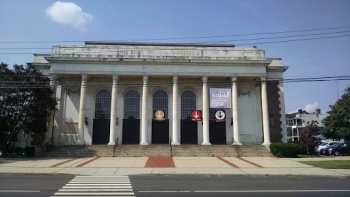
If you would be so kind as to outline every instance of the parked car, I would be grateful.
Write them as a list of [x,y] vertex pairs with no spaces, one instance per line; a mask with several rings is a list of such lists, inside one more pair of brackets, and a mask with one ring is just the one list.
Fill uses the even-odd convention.
[[333,155],[337,156],[342,155],[350,155],[350,143],[338,143],[334,144],[324,149],[325,154],[328,155]]
[[322,142],[321,144],[317,145],[314,149],[315,154],[324,154],[323,151],[324,149],[334,144],[339,143],[341,142]]

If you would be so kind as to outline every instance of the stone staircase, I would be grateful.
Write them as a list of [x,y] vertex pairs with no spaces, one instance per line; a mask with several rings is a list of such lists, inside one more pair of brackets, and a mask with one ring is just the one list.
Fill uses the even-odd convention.
[[180,145],[176,146],[164,145],[157,145],[153,144],[144,146],[138,145],[117,145],[113,146],[107,145],[90,145],[86,146],[82,145],[62,145],[58,146],[54,145],[48,146],[46,152],[46,156],[51,157],[89,157],[93,156],[108,157],[138,157],[161,156],[184,157],[269,157],[273,156],[265,146],[259,145],[245,145],[241,146],[223,145],[212,145],[208,146],[198,145]]

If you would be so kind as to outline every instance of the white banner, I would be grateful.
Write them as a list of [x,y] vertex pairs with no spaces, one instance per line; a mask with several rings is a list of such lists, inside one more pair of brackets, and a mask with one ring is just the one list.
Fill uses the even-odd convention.
[[229,88],[210,88],[210,108],[231,109],[231,89]]

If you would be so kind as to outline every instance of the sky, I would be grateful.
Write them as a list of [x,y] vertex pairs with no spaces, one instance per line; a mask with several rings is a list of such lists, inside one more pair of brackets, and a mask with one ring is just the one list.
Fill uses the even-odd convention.
[[[0,61],[10,65],[19,64],[25,64],[32,61],[34,53],[50,53],[53,45],[68,44],[84,44],[84,41],[117,41],[191,43],[205,43],[234,44],[238,49],[255,46],[264,50],[267,58],[281,58],[284,65],[290,67],[284,74],[284,79],[297,79],[284,84],[285,95],[286,113],[291,113],[301,109],[311,113],[320,107],[322,115],[330,110],[329,105],[333,105],[344,93],[344,89],[350,85],[350,0],[344,0],[175,0],[70,0],[66,1],[46,0],[0,0],[0,7]],[[316,78],[322,81],[306,82],[298,78]],[[345,76],[346,80],[341,80],[341,76]]]

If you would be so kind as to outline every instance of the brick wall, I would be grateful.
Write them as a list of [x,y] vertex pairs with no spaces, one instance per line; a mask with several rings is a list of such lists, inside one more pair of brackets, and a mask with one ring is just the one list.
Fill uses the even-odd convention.
[[273,118],[274,122],[274,126],[270,126],[270,136],[271,142],[280,142],[282,137],[281,131],[282,133],[281,123],[280,118],[281,120],[279,94],[279,89],[278,84],[279,86],[279,81],[268,81],[267,83],[267,87],[268,105],[269,117]]

